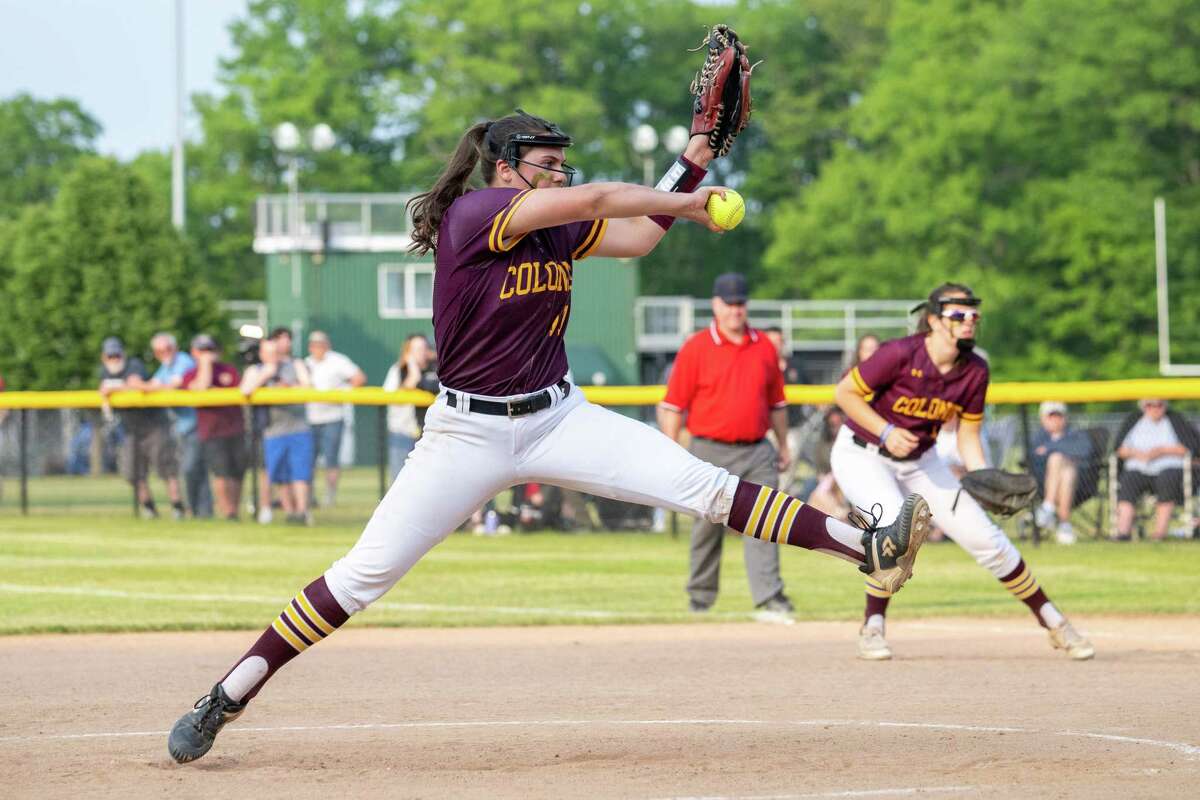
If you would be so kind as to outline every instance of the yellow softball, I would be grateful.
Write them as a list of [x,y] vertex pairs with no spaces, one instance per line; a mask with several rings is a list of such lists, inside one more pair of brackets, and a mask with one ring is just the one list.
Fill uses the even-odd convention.
[[724,200],[719,193],[710,193],[706,205],[706,210],[713,221],[724,230],[732,230],[742,221],[745,215],[745,204],[743,198],[738,192],[731,190],[726,190]]

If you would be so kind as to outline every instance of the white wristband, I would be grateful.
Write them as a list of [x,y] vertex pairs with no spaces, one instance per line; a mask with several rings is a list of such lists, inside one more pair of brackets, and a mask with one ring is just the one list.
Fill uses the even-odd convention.
[[887,423],[880,433],[879,436],[880,445],[886,444],[886,440],[890,434],[896,427],[893,423]]

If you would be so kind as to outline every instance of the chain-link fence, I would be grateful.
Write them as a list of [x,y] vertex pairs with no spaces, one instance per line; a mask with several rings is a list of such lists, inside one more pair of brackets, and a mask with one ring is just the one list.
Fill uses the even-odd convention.
[[[1129,400],[1103,403],[1009,402],[988,406],[982,433],[990,464],[1035,475],[1040,491],[1034,508],[1005,523],[1011,535],[1036,540],[1053,539],[1193,537],[1198,529],[1195,497],[1200,415],[1189,400],[1160,411]],[[198,500],[197,476],[206,483],[210,466],[187,459],[187,443],[172,436],[173,457],[165,459],[131,446],[131,434],[117,415],[78,403],[81,393],[39,393],[37,407],[23,407],[16,395],[0,395],[10,407],[0,409],[0,516],[19,514],[145,514],[129,480],[131,472],[145,474],[159,514],[212,515],[212,501]],[[670,516],[597,498],[580,497],[547,486],[519,486],[481,509],[468,526],[490,532],[497,527],[640,530],[678,530],[680,522]],[[830,387],[788,387],[796,411],[788,440],[796,463],[781,479],[792,493],[832,514],[849,510],[829,471],[829,449],[842,417],[828,402]],[[344,468],[340,514],[345,517],[365,518],[391,482],[387,443],[380,438],[377,447],[360,448],[336,464]],[[238,505],[252,518],[272,501],[262,469],[263,450],[247,405],[244,447],[250,459]],[[390,394],[374,388],[338,393],[337,400],[357,404],[355,416],[376,415],[382,432],[388,403],[403,400],[421,405],[432,398],[424,393]],[[596,403],[652,408],[663,387],[598,387],[586,390]],[[1146,459],[1149,448],[1141,421],[1157,414],[1163,422],[1155,430],[1170,430],[1186,454],[1165,451]],[[937,448],[941,457],[961,469],[953,423],[942,429]],[[1191,396],[1194,381],[1159,381],[1143,387],[1143,392]],[[145,395],[137,404],[164,405],[168,400]],[[295,396],[284,393],[260,402],[280,402]],[[1055,396],[1054,389],[1044,389],[1041,396]]]

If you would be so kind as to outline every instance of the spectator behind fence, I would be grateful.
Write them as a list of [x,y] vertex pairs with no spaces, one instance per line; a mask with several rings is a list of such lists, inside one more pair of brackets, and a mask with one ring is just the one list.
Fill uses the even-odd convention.
[[[124,430],[124,439],[118,457],[119,468],[124,478],[134,486],[143,518],[155,518],[159,515],[147,482],[151,466],[166,484],[175,519],[183,519],[184,513],[178,477],[179,468],[168,416],[164,408],[120,408],[114,416]],[[106,400],[113,392],[121,390],[144,390],[147,385],[147,372],[141,360],[135,357],[127,358],[122,341],[115,336],[106,338],[102,344],[98,388],[105,401],[104,410],[106,418],[112,418],[113,412]]]
[[[245,442],[244,412],[241,406],[202,406],[196,409],[197,435],[206,465],[212,473],[217,511],[224,519],[237,520],[242,484],[247,461]],[[181,384],[183,388],[194,391],[206,391],[211,388],[226,389],[239,387],[240,376],[236,366],[218,360],[218,345],[212,337],[206,334],[199,334],[191,340],[190,350],[196,366],[182,377]]]
[[[267,406],[267,421],[263,432],[263,454],[268,481],[281,487],[280,495],[289,524],[313,524],[309,505],[309,484],[312,478],[313,456],[313,441],[303,403]],[[242,378],[241,391],[248,396],[261,387],[308,387],[312,385],[303,361],[296,361],[286,355],[287,351],[274,338],[260,342],[260,363],[249,367]],[[270,504],[263,504],[259,513],[259,521],[265,523],[271,520]]]
[[[727,272],[715,280],[712,303],[714,320],[707,329],[691,336],[684,344],[675,360],[664,401],[657,407],[660,430],[674,441],[679,438],[685,412],[693,454],[746,480],[773,487],[792,461],[787,442],[787,408],[777,351],[768,339],[747,324],[748,287],[744,276]],[[777,544],[751,537],[744,537],[744,556],[752,597],[764,620],[789,621],[794,608],[784,592]],[[704,612],[710,610],[718,594],[724,526],[698,517],[692,529],[688,590],[692,612]],[[764,438],[769,428],[776,432],[778,451]]]
[[[213,501],[208,479],[207,470],[196,429],[196,409],[187,407],[168,408],[180,463],[184,494],[193,517],[200,518],[210,518],[213,512]],[[176,338],[171,333],[159,332],[151,338],[151,349],[160,365],[147,385],[148,389],[181,389],[183,376],[196,366],[190,354],[180,352]]]
[[879,349],[881,342],[880,338],[874,333],[864,333],[857,341],[853,357],[848,365],[847,369],[852,369],[867,360]]
[[[328,507],[335,505],[340,472],[339,457],[347,413],[353,414],[353,407],[339,403],[308,403],[306,412],[314,443],[314,459],[323,455],[325,471],[325,493],[321,504]],[[308,337],[309,356],[304,360],[310,375],[313,388],[320,390],[333,390],[355,388],[365,385],[366,377],[362,370],[347,356],[331,349],[331,342],[326,332],[315,330]]]
[[1116,540],[1130,540],[1136,510],[1135,505],[1145,493],[1152,493],[1156,499],[1154,539],[1161,540],[1166,536],[1175,504],[1183,502],[1183,468],[1190,468],[1185,455],[1190,452],[1193,456],[1200,452],[1200,433],[1181,415],[1168,409],[1166,401],[1159,399],[1145,399],[1138,402],[1141,413],[1133,412],[1123,421],[1115,440],[1119,444],[1115,455],[1123,462],[1118,481],[1118,507]]
[[[435,353],[426,337],[422,334],[414,333],[407,336],[402,346],[397,362],[390,366],[382,386],[385,391],[395,391],[401,389],[418,389],[436,394],[440,388],[435,369]],[[424,422],[426,408],[408,404],[388,405],[387,415],[389,468],[393,482],[400,471],[409,453],[414,447]]]
[[1038,526],[1047,528],[1056,523],[1056,539],[1061,545],[1075,544],[1076,536],[1069,518],[1072,508],[1095,493],[1095,476],[1082,480],[1081,468],[1094,459],[1092,440],[1085,431],[1072,428],[1068,422],[1066,404],[1055,401],[1045,401],[1039,407],[1040,429],[1032,437],[1030,444],[1031,451],[1030,468],[1043,490],[1043,501],[1035,511],[1035,519]]
[[851,509],[832,474],[831,459],[831,451],[838,432],[846,420],[841,408],[834,406],[827,409],[822,415],[822,424],[812,452],[813,465],[816,471],[816,478],[807,497],[807,503],[831,517],[846,518]]
[[[787,349],[782,328],[778,326],[770,326],[763,331],[777,351],[779,368],[784,375],[784,385],[803,384],[807,382],[801,359],[793,354]],[[806,416],[804,406],[797,404],[788,404],[788,451],[794,454],[798,452],[801,445],[800,427],[803,423]],[[790,466],[786,472],[781,473],[778,488],[784,491],[790,487],[794,476],[793,470]]]

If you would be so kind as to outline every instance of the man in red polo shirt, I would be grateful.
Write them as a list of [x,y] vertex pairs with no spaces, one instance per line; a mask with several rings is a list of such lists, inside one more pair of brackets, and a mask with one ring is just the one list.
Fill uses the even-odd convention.
[[[744,479],[775,487],[779,473],[790,467],[791,457],[787,444],[787,405],[777,351],[768,337],[747,325],[747,284],[743,275],[729,272],[716,278],[712,302],[714,321],[707,330],[696,333],[685,342],[674,362],[664,401],[658,407],[659,428],[672,439],[678,439],[685,415],[693,454]],[[784,591],[780,571],[778,545],[750,537],[744,537],[744,554],[752,598],[763,621],[790,622],[793,608]],[[724,527],[699,518],[692,528],[688,590],[692,612],[708,612],[717,598]],[[780,445],[778,453],[765,438],[768,428],[775,430]]]

